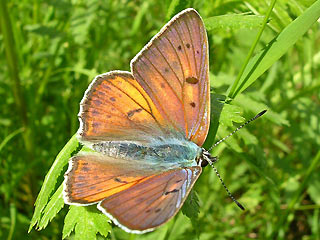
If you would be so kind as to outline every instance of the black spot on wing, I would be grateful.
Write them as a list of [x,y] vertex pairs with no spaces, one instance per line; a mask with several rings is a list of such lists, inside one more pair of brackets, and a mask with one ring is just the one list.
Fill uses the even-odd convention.
[[180,190],[178,189],[173,189],[175,190],[165,192],[164,195],[166,195],[177,192]]
[[88,167],[82,167],[82,170],[85,172],[87,172],[91,169]]
[[194,77],[188,77],[187,79],[186,77],[186,82],[192,84],[196,84],[200,81],[196,78]]
[[94,122],[93,124],[92,122],[92,127],[95,128],[99,127],[101,124],[98,122]]
[[100,106],[102,102],[99,100],[94,100],[93,103],[98,106]]
[[193,108],[197,105],[193,102],[190,103],[191,107],[193,107]]
[[139,109],[135,109],[128,112],[127,115],[128,117],[132,117],[135,113],[138,113],[142,111],[144,109],[140,108]]
[[123,183],[127,184],[129,182],[121,180],[121,179],[117,177],[113,179],[115,180],[114,181],[121,183]]
[[76,179],[80,180],[84,180],[86,178],[82,175],[80,175],[76,177],[78,178]]

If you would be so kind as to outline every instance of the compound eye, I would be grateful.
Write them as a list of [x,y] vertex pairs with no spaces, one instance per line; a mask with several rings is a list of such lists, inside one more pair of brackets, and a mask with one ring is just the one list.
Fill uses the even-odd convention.
[[207,160],[203,159],[201,163],[201,167],[205,167],[209,164]]

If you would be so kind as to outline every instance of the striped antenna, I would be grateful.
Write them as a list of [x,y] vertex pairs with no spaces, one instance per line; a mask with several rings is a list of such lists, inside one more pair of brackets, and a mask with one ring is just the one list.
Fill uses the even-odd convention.
[[[213,168],[215,172],[221,183],[225,189],[229,197],[237,204],[240,209],[245,210],[245,209],[233,196],[229,190],[226,186],[220,175],[218,171],[214,166],[213,164],[217,161],[217,157],[212,157],[209,152],[205,151],[204,152],[202,156],[204,160]],[[200,166],[202,165],[200,162]]]
[[218,171],[213,165],[213,164],[209,162],[210,165],[214,170],[221,183],[227,192],[228,196],[232,199],[232,201],[236,203],[238,207],[242,210],[246,210],[245,209],[242,204],[239,203],[233,196],[229,190],[226,186],[220,175]]
[[222,142],[224,141],[235,133],[242,128],[251,122],[255,120],[264,114],[267,110],[263,110],[254,117],[243,124],[237,128],[232,132],[228,135],[217,142],[212,146],[208,149],[208,152],[210,152],[214,147],[218,145]]

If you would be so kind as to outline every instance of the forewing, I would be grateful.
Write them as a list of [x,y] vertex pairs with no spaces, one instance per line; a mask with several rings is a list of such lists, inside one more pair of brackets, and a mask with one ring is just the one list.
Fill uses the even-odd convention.
[[178,132],[182,132],[188,139],[193,141],[201,147],[206,137],[209,126],[210,97],[209,90],[208,49],[207,37],[204,25],[202,20],[198,13],[193,9],[187,9],[177,15],[167,24],[162,29],[131,62],[131,67],[134,78],[138,81],[149,96],[161,114]]
[[126,161],[122,159],[115,158],[96,153],[86,153],[84,154],[80,154],[75,156],[69,160],[69,168],[65,175],[64,188],[64,198],[66,203],[71,204],[84,204],[86,205],[96,203],[116,193],[131,187],[138,183],[145,181],[151,176],[155,175],[155,171],[138,168],[137,164],[132,161]]
[[150,231],[166,222],[176,214],[183,204],[191,189],[201,172],[201,167],[197,166],[192,167],[170,170],[149,178],[113,195],[108,197],[98,204],[98,208],[114,220],[114,222],[127,231],[139,233],[143,232]]
[[114,71],[96,77],[87,90],[83,99],[80,104],[80,114],[79,112],[80,126],[79,133],[81,141],[101,141],[124,140],[147,141],[153,136],[163,135],[166,124],[164,119],[148,95],[133,77],[131,73],[127,72]]

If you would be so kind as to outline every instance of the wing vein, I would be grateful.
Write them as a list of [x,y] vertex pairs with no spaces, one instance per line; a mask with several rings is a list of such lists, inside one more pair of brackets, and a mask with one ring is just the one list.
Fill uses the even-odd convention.
[[[153,118],[160,128],[162,130],[163,130],[160,124],[155,117],[152,112],[152,109],[148,101],[147,100],[135,86],[128,81],[127,82],[135,88],[141,95],[145,100],[147,103],[150,109],[150,112],[139,103],[132,97],[120,88],[115,85],[111,83],[111,82],[110,80],[110,84],[126,95],[134,102],[143,109]],[[108,81],[109,83],[109,80]]]
[[159,48],[155,45],[155,47],[159,53],[165,61],[171,70],[174,74],[177,79],[177,80],[181,87],[182,89],[182,83],[181,83],[177,74],[173,69],[169,62],[167,60],[162,53]]
[[[183,76],[182,93],[182,100],[184,97],[183,89],[185,82],[185,75],[183,66],[180,58],[176,50],[170,40],[164,35],[163,37],[166,38],[169,43],[174,51],[174,52],[176,55],[178,59],[181,69]],[[184,119],[186,132],[185,131],[185,135],[188,131],[188,127],[187,122],[186,113],[185,109],[184,104],[182,104],[183,108]],[[168,32],[171,30],[167,29]]]
[[[187,27],[191,42],[192,50],[194,61],[196,72],[197,77],[198,79],[200,78],[199,69],[197,67],[197,60],[195,54],[195,50],[193,38],[188,24],[186,20],[182,19],[182,21],[184,21]],[[192,20],[190,16],[187,16],[187,17],[190,21],[192,25]]]
[[[158,199],[159,201],[159,198],[157,198],[149,204],[149,206],[153,205]],[[131,217],[131,220],[134,216],[135,219],[137,217],[142,213],[144,212],[141,212],[137,214]],[[173,176],[167,181],[167,185],[169,181],[170,183],[170,180],[175,176]],[[162,190],[163,191],[165,188],[162,189]]]
[[135,72],[140,78],[149,89],[153,97],[154,97],[162,111],[166,117],[166,118],[172,125],[175,129],[179,129],[174,122],[170,119],[168,115],[164,109],[162,105],[158,99],[155,94],[145,80],[141,75],[139,72],[139,71],[136,70]]
[[[167,204],[165,208],[158,213],[160,214],[156,215],[156,217],[151,221],[150,225],[153,225],[151,224],[155,222],[153,221],[156,221],[160,215],[164,213],[164,212],[169,206],[170,208],[170,204],[173,202],[175,202],[176,197],[177,199],[178,193],[179,192],[175,193],[175,197],[172,197],[168,203]],[[163,199],[158,205],[159,205],[165,200],[167,200],[167,198]],[[167,219],[167,218],[168,217],[164,218]],[[168,213],[167,215],[169,215]],[[173,205],[174,207],[174,204]]]
[[[181,100],[177,94],[169,83],[166,78],[164,78],[164,77],[161,73],[154,65],[146,55],[145,58],[149,61],[151,65],[156,71],[157,72],[158,72],[160,76],[164,79],[170,88],[179,101],[182,106],[182,102]],[[144,62],[143,60],[140,61]]]
[[96,195],[104,192],[106,192],[112,190],[125,185],[130,183],[134,183],[134,182],[136,183],[130,186],[131,187],[132,187],[139,183],[146,178],[150,177],[148,176],[144,176],[146,177],[142,177],[141,179],[127,183],[125,183],[125,184],[114,187],[107,189],[103,189],[105,190],[98,191],[92,194],[88,195],[85,196],[88,197]]
[[[148,200],[158,193],[164,190],[159,190],[159,191],[155,193],[149,197],[140,202],[139,203],[139,204],[144,202]],[[156,186],[152,188],[147,191],[144,192],[144,194],[149,192],[155,189],[164,184],[165,183],[161,183],[163,184],[157,185]],[[122,203],[119,203],[118,205],[113,208],[114,209],[115,209],[121,206],[120,204]],[[120,216],[127,212],[126,210],[120,214],[118,215]],[[130,199],[131,200],[133,200],[137,198],[138,196],[135,197]],[[129,208],[128,210],[130,210]]]

